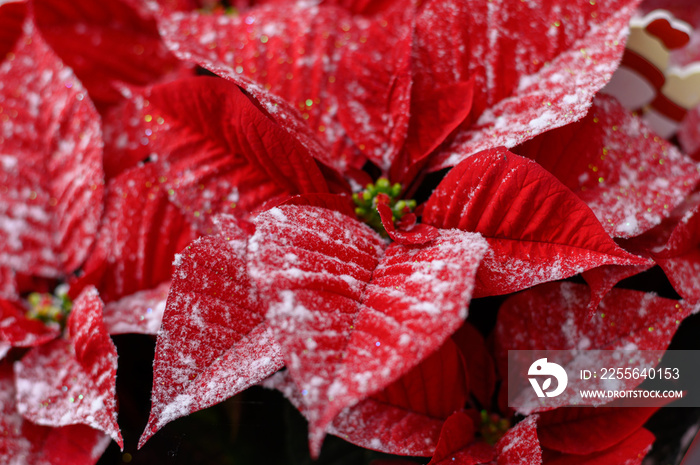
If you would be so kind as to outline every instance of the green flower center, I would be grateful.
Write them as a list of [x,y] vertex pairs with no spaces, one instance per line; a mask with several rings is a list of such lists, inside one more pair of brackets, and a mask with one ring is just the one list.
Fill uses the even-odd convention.
[[388,203],[391,209],[393,221],[397,221],[404,217],[406,214],[411,213],[416,206],[416,200],[399,200],[398,198],[401,193],[402,187],[400,183],[391,184],[387,178],[380,178],[374,184],[370,182],[362,192],[352,194],[353,200],[356,206],[355,212],[359,219],[363,221],[383,236],[388,236],[383,225],[379,214],[376,207],[378,198],[383,197],[385,201],[388,197]]
[[72,303],[67,294],[68,286],[58,286],[54,294],[33,292],[28,296],[27,301],[30,307],[27,313],[28,318],[39,320],[47,324],[58,323],[61,327],[65,326],[66,321],[72,307]]
[[480,431],[482,436],[487,443],[491,445],[494,445],[501,439],[511,426],[509,420],[505,418],[501,418],[498,414],[493,413],[489,414],[485,409],[480,412],[481,418],[481,422]]

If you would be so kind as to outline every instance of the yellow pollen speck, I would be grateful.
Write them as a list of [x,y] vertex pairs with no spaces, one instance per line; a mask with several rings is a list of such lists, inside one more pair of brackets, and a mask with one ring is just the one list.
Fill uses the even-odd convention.
[[30,199],[32,200],[36,199],[37,195],[37,192],[33,191],[32,190],[29,196]]
[[305,104],[307,107],[311,107],[313,104],[313,103],[312,99],[306,99]]
[[650,332],[654,331],[654,328],[653,327],[649,327],[648,330]]
[[604,178],[603,177],[599,177],[598,180],[599,183],[603,183],[604,182]]
[[264,35],[263,34],[260,38],[260,41],[263,43],[267,43],[269,39],[268,36]]
[[554,27],[558,27],[562,24],[558,21],[555,21],[553,24]]
[[593,120],[594,123],[598,123],[599,122],[599,118],[598,117],[594,117]]
[[330,83],[334,83],[336,80],[337,79],[333,76],[330,76],[328,79],[328,80]]
[[157,119],[157,123],[160,125],[162,125],[164,123],[164,119],[162,117],[158,117]]
[[318,129],[320,132],[324,132],[326,129],[327,128],[323,125],[320,125]]
[[152,120],[152,116],[149,114],[144,117],[144,120],[147,122],[151,122]]

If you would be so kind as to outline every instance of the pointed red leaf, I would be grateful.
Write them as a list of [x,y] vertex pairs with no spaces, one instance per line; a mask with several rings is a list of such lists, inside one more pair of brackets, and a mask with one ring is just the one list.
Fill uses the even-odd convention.
[[104,309],[103,318],[106,329],[110,335],[121,334],[143,334],[156,335],[161,326],[162,319],[170,286],[170,281],[163,283],[152,289],[139,291],[106,305]]
[[164,179],[159,177],[155,164],[147,164],[127,171],[110,181],[107,188],[105,211],[96,246],[89,257],[83,269],[83,274],[71,287],[71,294],[75,295],[88,285],[96,286],[107,303],[142,290],[153,288],[170,279],[174,254],[196,237],[196,233],[176,206],[169,202],[168,195],[163,187]]
[[195,220],[202,222],[205,216],[241,211],[250,212],[270,200],[308,192],[321,193],[328,192],[328,186],[317,164],[302,144],[274,119],[292,119],[293,115],[287,114],[280,108],[274,117],[237,86],[225,80],[209,77],[199,77],[154,87],[149,98],[150,106],[147,110],[152,119],[164,118],[164,124],[151,136],[150,149],[159,155],[157,162],[173,200]]
[[251,274],[261,290],[261,296],[267,304],[267,316],[276,337],[284,348],[287,366],[299,389],[308,391],[304,401],[308,411],[312,452],[317,454],[326,427],[342,409],[383,388],[409,370],[439,346],[461,323],[465,317],[475,270],[485,250],[485,243],[479,236],[458,231],[442,231],[436,240],[420,246],[388,245],[368,227],[339,213],[315,207],[282,206],[263,213],[256,220],[256,231],[250,242]]
[[[512,296],[500,307],[496,329],[496,359],[500,373],[507,373],[507,354],[509,350],[557,350],[580,349],[580,354],[572,354],[572,359],[563,365],[565,369],[576,369],[577,364],[589,357],[584,350],[620,350],[663,351],[667,348],[681,321],[695,310],[679,301],[659,297],[655,294],[623,289],[613,289],[602,301],[595,316],[591,318],[588,311],[589,293],[587,286],[564,282],[545,284]],[[555,407],[570,404],[578,391],[569,390],[544,406],[538,401],[528,399],[519,403],[518,408],[523,414],[538,410],[550,410]],[[628,389],[636,387],[641,380],[622,380],[623,386]],[[659,354],[642,355],[648,363]],[[522,387],[529,393],[532,387],[526,382]],[[611,363],[605,359],[600,363]],[[510,386],[517,391],[521,388]]]
[[497,465],[535,465],[542,464],[542,452],[537,430],[537,424],[539,419],[539,415],[531,415],[515,425],[500,439],[496,445],[498,456]]
[[464,363],[455,344],[448,338],[439,350],[427,357],[419,364],[383,390],[373,395],[359,404],[340,413],[329,428],[329,432],[360,446],[392,454],[405,455],[431,456],[437,443],[442,421],[465,405],[468,395]]
[[610,2],[569,2],[562,0],[541,3],[498,1],[490,2],[450,0],[442,2],[434,1],[427,4],[417,22],[417,33],[422,45],[420,49],[424,72],[435,82],[453,82],[475,77],[474,116],[475,124],[459,133],[454,141],[432,164],[433,170],[455,165],[471,154],[496,145],[514,146],[543,132],[575,121],[584,116],[595,93],[608,82],[620,59],[624,48],[628,22],[639,0],[621,0]]
[[110,179],[148,159],[151,151],[148,145],[148,135],[153,133],[153,127],[157,125],[159,120],[152,120],[146,122],[143,109],[147,102],[147,90],[141,91],[132,90],[129,98],[103,112],[102,121],[104,144],[103,162],[106,179]]
[[648,430],[642,428],[622,442],[610,448],[598,453],[582,456],[578,455],[551,453],[547,453],[547,465],[641,465],[644,458],[650,450],[655,438]]
[[516,148],[514,152],[535,160],[575,193],[590,207],[610,236],[627,238],[639,235],[660,223],[694,188],[700,179],[700,168],[671,144],[655,135],[638,117],[634,116],[611,97],[597,96],[587,116],[580,121],[543,134]]
[[99,431],[83,425],[73,425],[57,428],[53,428],[36,425],[22,418],[16,410],[14,382],[11,365],[6,363],[0,366],[0,462],[15,465],[58,465],[69,463],[76,465],[94,465],[110,443],[110,438]]
[[154,19],[142,8],[137,10],[125,1],[94,2],[90,0],[76,0],[68,4],[59,0],[35,0],[33,4],[37,25],[43,36],[64,62],[72,68],[100,109],[122,100],[119,87],[125,84],[140,86],[156,82],[179,67],[178,61],[165,47],[158,33]]
[[412,116],[409,122],[408,133],[405,143],[404,150],[393,164],[390,178],[407,185],[413,180],[418,171],[424,167],[429,160],[429,156],[458,126],[464,122],[471,110],[474,91],[474,81],[458,82],[451,84],[438,86],[433,82],[424,83],[418,78],[412,88],[410,112]]
[[59,335],[58,327],[51,327],[38,320],[30,319],[26,317],[26,310],[20,302],[0,299],[0,342],[9,344],[12,347],[31,347],[42,344],[51,340]]
[[538,425],[538,435],[542,447],[568,454],[586,455],[604,450],[617,444],[639,430],[658,408],[647,408],[617,407],[611,406],[606,408],[586,407],[560,408],[552,411],[541,413]]
[[[677,212],[681,217],[671,232],[665,245],[652,250],[652,255],[657,264],[661,267],[676,291],[684,298],[692,302],[700,302],[700,284],[697,279],[697,270],[700,265],[700,197],[695,195]],[[661,227],[659,236],[664,237],[665,230]]]
[[645,264],[646,260],[630,254],[617,246],[607,234],[590,209],[566,187],[536,163],[499,148],[482,152],[467,159],[448,173],[429,199],[423,214],[423,222],[442,228],[454,228],[481,233],[488,241],[491,248],[478,271],[476,296],[504,294],[526,288],[542,282],[562,279],[595,267],[608,264],[629,265]]
[[26,13],[26,1],[15,1],[0,4],[0,62],[6,59],[6,55],[12,51],[16,43],[22,32],[22,27]]
[[[310,5],[300,2],[285,4],[283,8],[278,5],[261,5],[236,16],[219,14],[207,15],[198,13],[166,15],[160,22],[161,33],[171,50],[181,59],[191,61],[242,86],[257,98],[260,90],[264,88],[283,98],[304,116],[308,133],[322,137],[334,149],[318,154],[325,163],[343,170],[347,165],[356,164],[354,150],[347,147],[346,131],[340,121],[341,116],[346,119],[350,129],[360,129],[356,123],[366,115],[378,115],[375,101],[370,107],[362,96],[376,95],[383,99],[396,81],[394,73],[374,75],[369,89],[340,85],[343,79],[341,61],[346,54],[365,43],[387,51],[379,56],[384,59],[396,53],[392,61],[401,57],[400,51],[391,52],[392,48],[405,34],[405,27],[391,21],[392,27],[381,30],[368,18],[353,16],[347,10],[331,5]],[[367,121],[367,149],[372,144],[381,142],[381,133],[392,131],[393,125],[382,124],[375,118]],[[349,114],[341,115],[340,109],[351,96],[361,97],[353,109],[357,116]],[[399,105],[392,114],[400,119]],[[355,140],[362,150],[365,141]],[[379,35],[375,41],[370,40],[370,34]]]
[[[392,14],[367,22],[354,21],[353,35],[342,41],[348,43],[340,53],[337,74],[337,85],[334,89],[338,100],[338,118],[350,137],[370,160],[386,174],[398,158],[409,134],[409,118],[414,115],[411,91],[412,86],[411,59],[413,37],[414,7],[402,4]],[[402,179],[392,176],[398,183]]]
[[218,235],[203,237],[189,245],[177,259],[172,284],[156,346],[151,412],[148,424],[139,442],[140,447],[157,431],[170,421],[221,402],[266,378],[283,366],[280,350],[264,320],[264,314],[255,290],[251,286],[246,267],[246,253],[247,235],[229,218],[223,218]]
[[494,448],[483,442],[474,441],[475,431],[475,426],[471,417],[463,411],[459,411],[448,417],[443,426],[435,452],[429,465],[444,465],[448,464],[465,465],[474,465],[490,463],[495,459],[496,455]]
[[614,350],[633,347],[639,350],[666,350],[680,322],[695,310],[681,301],[659,297],[655,294],[623,289],[613,289],[600,304],[597,316],[589,318],[587,307],[589,297],[587,286],[565,282],[560,283],[548,283],[512,296],[501,307],[496,329],[497,339],[497,352],[501,357],[509,350],[533,350],[540,349],[563,350],[579,348],[586,349]]
[[68,321],[68,326],[72,340],[59,339],[31,350],[21,361],[15,364],[18,410],[26,418],[38,424],[56,427],[77,424],[84,424],[105,432],[122,447],[123,441],[116,420],[116,379],[117,357],[116,349],[102,322],[102,303],[95,288],[88,288],[76,299]]
[[621,281],[627,278],[643,272],[654,266],[650,264],[648,265],[627,266],[607,265],[584,271],[581,275],[589,286],[591,295],[588,307],[589,312],[592,317],[602,300],[613,288],[617,284]]
[[[449,338],[442,347],[385,389],[342,411],[328,428],[328,432],[356,445],[390,454],[429,457],[434,452],[445,418],[463,407],[468,395],[463,362],[454,343]],[[289,375],[289,370],[277,374],[265,382],[265,386],[279,390],[298,408],[305,414],[304,391],[300,392]]]
[[0,159],[0,237],[0,263],[23,273],[55,277],[76,269],[85,258],[98,226],[103,190],[101,157],[102,143],[98,115],[71,70],[63,65],[34,30],[28,21],[24,33],[17,43],[12,60],[6,60],[0,64],[0,98],[3,109],[0,119],[3,129]]

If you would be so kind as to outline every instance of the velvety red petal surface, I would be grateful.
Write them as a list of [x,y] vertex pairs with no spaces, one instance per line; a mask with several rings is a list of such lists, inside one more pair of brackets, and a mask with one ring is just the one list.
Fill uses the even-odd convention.
[[0,461],[5,464],[20,465],[60,465],[68,463],[78,465],[94,465],[111,442],[108,436],[97,430],[84,425],[73,425],[55,428],[36,425],[24,419],[16,410],[14,383],[11,364],[5,363],[0,366],[0,428]]
[[157,163],[172,200],[196,223],[205,224],[205,219],[219,213],[251,212],[270,200],[308,192],[321,193],[330,191],[319,167],[304,145],[284,127],[277,123],[277,119],[288,121],[295,117],[279,107],[271,113],[234,84],[222,79],[207,77],[199,77],[154,87],[149,98],[148,117],[163,122],[150,137],[149,148],[158,155]]
[[693,160],[683,154],[673,145],[654,134],[641,119],[633,115],[611,97],[597,96],[587,116],[580,121],[543,134],[514,149],[516,153],[534,159],[580,197],[593,211],[610,236],[627,238],[639,235],[660,223],[694,188],[700,178],[699,168]]
[[151,163],[128,170],[109,182],[107,189],[105,210],[96,245],[84,266],[82,275],[71,285],[71,293],[75,295],[88,285],[95,285],[100,291],[101,297],[108,303],[142,290],[151,289],[170,279],[172,270],[172,261],[176,253],[197,236],[194,229],[177,207],[169,201],[169,196],[164,186],[165,179],[159,176],[155,165]]
[[443,343],[465,317],[475,270],[485,250],[486,243],[477,235],[455,231],[442,231],[436,240],[420,246],[389,245],[365,225],[332,211],[315,207],[284,206],[263,213],[256,220],[256,231],[250,243],[252,277],[258,285],[267,308],[267,318],[284,351],[288,369],[300,390],[308,392],[304,399],[310,422],[312,452],[317,453],[326,427],[340,410],[383,388],[406,372]]
[[[381,165],[385,153],[381,153],[382,145],[390,143],[385,137],[395,132],[394,150],[405,136],[407,120],[400,110],[409,103],[406,92],[410,92],[410,82],[406,83],[394,70],[386,69],[390,62],[405,64],[405,49],[396,49],[410,37],[409,22],[401,24],[389,19],[382,22],[359,16],[353,16],[343,8],[330,5],[313,6],[290,2],[283,9],[278,5],[262,5],[237,16],[175,13],[160,20],[161,33],[171,50],[182,59],[194,62],[221,76],[243,85],[253,80],[258,88],[265,88],[289,102],[303,117],[308,128],[332,147],[325,160],[334,166],[343,167],[352,162],[353,151],[346,151],[346,130],[340,119],[344,118],[349,131],[359,130],[363,136],[354,142]],[[357,49],[366,50],[365,44],[383,48],[386,53],[374,58],[366,54],[356,55],[361,61],[348,59],[342,64],[345,55]],[[374,98],[393,106],[395,111],[387,111],[403,122],[380,119],[385,115],[374,105],[366,105]],[[346,82],[341,74],[353,70],[370,79]],[[404,103],[387,100],[394,89]],[[352,113],[340,112],[346,106]],[[410,14],[411,6],[403,10]]]
[[255,289],[251,286],[246,267],[247,234],[230,218],[221,218],[219,234],[201,238],[189,245],[177,258],[172,284],[156,346],[151,412],[148,424],[140,440],[140,447],[157,431],[170,421],[221,402],[266,378],[283,366],[280,350],[264,320],[264,312]]
[[[503,304],[499,312],[495,336],[495,350],[497,365],[501,373],[507,373],[507,355],[509,350],[566,350],[571,349],[649,351],[665,351],[682,320],[693,312],[693,308],[683,302],[660,297],[655,294],[623,289],[613,289],[600,304],[595,315],[591,318],[588,308],[589,294],[588,286],[565,282],[561,283],[547,283],[512,296]],[[565,393],[546,406],[532,404],[528,401],[518,408],[525,413],[537,410],[549,410],[553,407],[570,404],[573,393]],[[631,379],[622,383],[628,390],[636,387],[641,381]],[[580,355],[573,355],[566,365],[574,367],[582,359]],[[658,354],[645,355],[637,351],[641,359],[651,363]],[[600,355],[601,363],[605,363],[604,355]],[[531,389],[528,383],[523,389]],[[510,387],[517,391],[522,387]]]
[[115,387],[117,360],[116,348],[109,337],[102,321],[102,311],[103,305],[94,288],[87,288],[75,302],[67,324],[72,340],[58,339],[33,349],[15,365],[18,411],[26,418],[37,424],[55,427],[78,424],[84,424],[105,432],[121,446],[123,442],[117,421]]
[[615,244],[588,207],[556,178],[534,162],[499,148],[482,152],[467,159],[451,170],[429,198],[423,214],[423,222],[441,228],[453,228],[480,233],[488,240],[490,247],[478,272],[475,296],[503,294],[523,289],[539,283],[565,278],[594,267],[608,264],[629,265],[645,264],[646,260],[628,253]]
[[90,0],[78,0],[67,3],[59,0],[35,0],[33,4],[37,25],[45,39],[67,65],[74,69],[77,76],[84,84],[91,98],[101,110],[123,99],[119,87],[125,85],[145,85],[155,82],[178,68],[178,61],[163,44],[157,30],[155,20],[142,9],[135,9],[127,1],[119,0],[104,2],[94,2]]
[[432,164],[433,170],[453,166],[471,154],[496,145],[514,146],[543,132],[575,121],[583,117],[595,93],[606,84],[615,70],[624,50],[628,22],[639,1],[631,0],[592,3],[585,1],[569,2],[561,0],[542,4],[502,1],[489,2],[452,0],[427,2],[417,21],[417,34],[422,43],[423,55],[429,57],[424,66],[425,72],[435,82],[447,83],[475,77],[475,91],[471,120],[473,124],[460,131],[452,144],[439,154]]
[[454,412],[460,410],[468,399],[468,389],[464,363],[457,346],[448,338],[443,346],[382,391],[371,396],[357,405],[341,412],[329,428],[329,432],[360,446],[392,454],[429,457],[433,454],[443,421]]
[[23,34],[15,46],[13,58],[0,63],[0,97],[3,109],[0,119],[3,129],[0,163],[0,241],[0,264],[28,274],[56,277],[76,269],[85,258],[93,240],[102,210],[103,176],[101,159],[102,141],[98,114],[71,70],[63,65],[38,35],[30,22],[25,22]]

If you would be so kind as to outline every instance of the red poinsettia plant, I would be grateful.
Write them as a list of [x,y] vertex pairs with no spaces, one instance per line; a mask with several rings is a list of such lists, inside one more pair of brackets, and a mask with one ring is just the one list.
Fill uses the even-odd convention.
[[[624,406],[513,408],[507,401],[508,350],[665,350],[683,342],[683,328],[697,325],[700,169],[693,157],[697,102],[679,97],[678,76],[693,76],[693,58],[668,53],[670,63],[688,65],[677,73],[646,52],[694,42],[692,8],[683,2],[583,1],[380,0],[148,1],[35,0],[0,2],[0,403],[0,458],[6,463],[143,463],[177,455],[193,462],[318,463],[638,464],[664,444],[652,421],[670,408]],[[652,82],[656,100],[642,111],[619,94],[623,82]],[[250,403],[268,406],[261,421],[273,433],[251,441]],[[686,448],[698,419],[678,423],[671,454]],[[657,113],[668,108],[676,123],[663,125]],[[231,432],[212,447],[212,438],[223,424]],[[197,438],[179,451],[185,434]],[[176,444],[164,445],[182,427]]]

